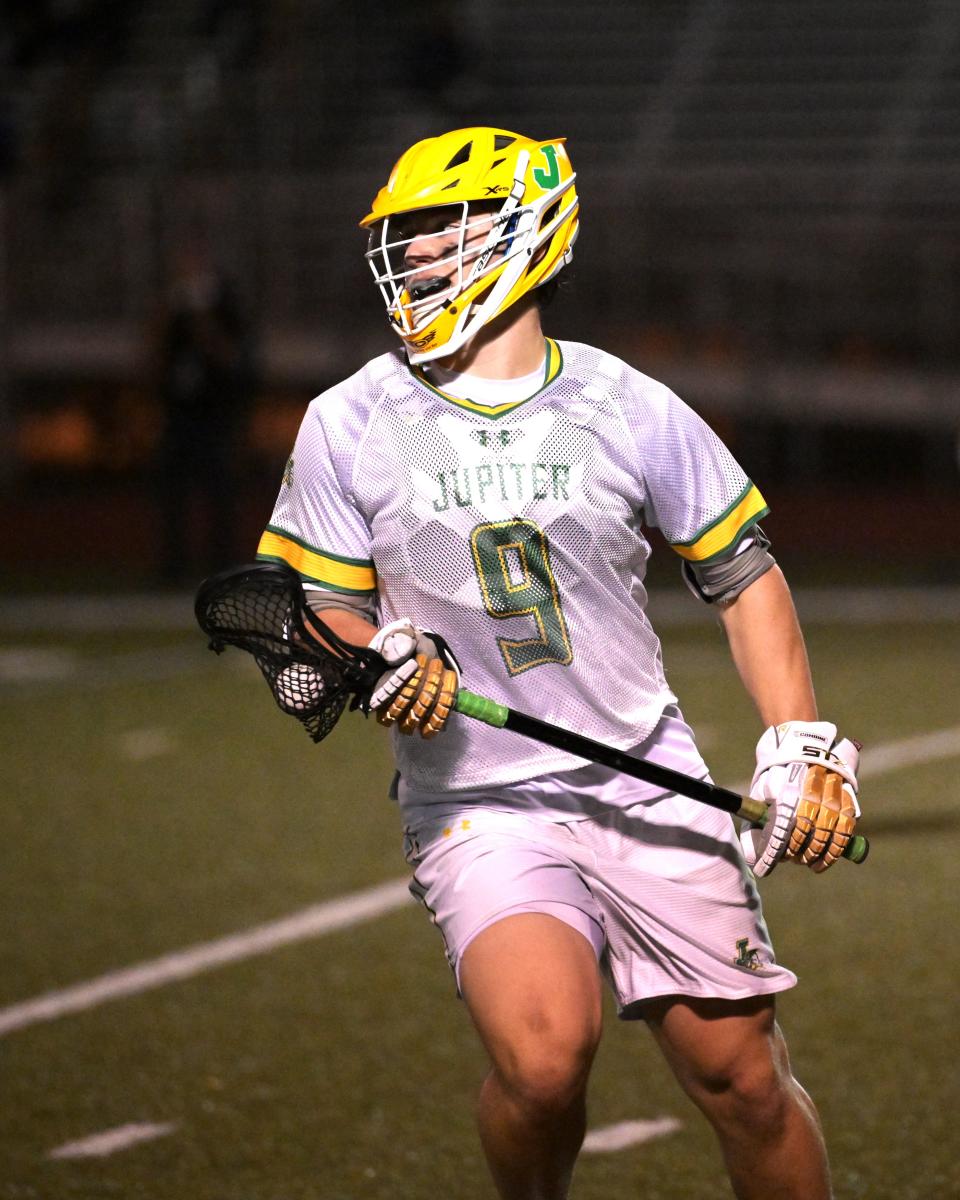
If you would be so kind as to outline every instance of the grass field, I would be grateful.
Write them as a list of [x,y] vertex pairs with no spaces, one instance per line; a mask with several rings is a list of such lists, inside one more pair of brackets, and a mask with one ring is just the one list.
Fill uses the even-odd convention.
[[[0,1035],[0,1196],[5,1200],[134,1197],[152,1200],[462,1200],[491,1196],[473,1127],[472,1102],[484,1067],[430,923],[411,902],[354,925],[47,1020],[33,1019]],[[197,633],[184,632],[7,636],[0,657],[0,758],[3,762],[0,1015],[35,997],[256,926],[404,875],[396,814],[385,797],[391,766],[380,729],[351,715],[319,749],[274,709],[261,682],[240,655],[210,656]],[[873,839],[871,859],[860,869],[844,863],[822,878],[784,867],[761,888],[780,956],[802,979],[779,1006],[798,1074],[817,1100],[828,1133],[839,1199],[930,1200],[960,1196],[955,914],[960,740],[960,624],[946,620],[923,625],[815,623],[807,632],[824,714],[865,743],[864,829]],[[611,1012],[591,1088],[591,1128],[637,1119],[678,1118],[680,1130],[641,1146],[582,1157],[573,1191],[577,1200],[707,1200],[730,1195],[710,1133],[670,1079],[641,1025],[618,1023]],[[713,625],[701,622],[665,630],[669,672],[719,783],[739,784],[748,773],[758,730]],[[50,1157],[67,1143],[136,1122],[158,1124],[163,1135],[98,1158]],[[939,742],[909,740],[947,730]]]

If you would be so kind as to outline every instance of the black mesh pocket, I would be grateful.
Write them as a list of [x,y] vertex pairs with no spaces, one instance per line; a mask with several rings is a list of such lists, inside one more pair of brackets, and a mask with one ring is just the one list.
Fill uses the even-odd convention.
[[210,640],[210,648],[219,653],[229,644],[251,653],[281,710],[299,719],[314,741],[320,741],[331,731],[348,703],[366,710],[370,692],[386,666],[381,657],[369,649],[353,647],[336,636],[322,620],[307,609],[298,575],[286,565],[263,563],[226,571],[203,582],[197,593],[195,611],[198,623]]

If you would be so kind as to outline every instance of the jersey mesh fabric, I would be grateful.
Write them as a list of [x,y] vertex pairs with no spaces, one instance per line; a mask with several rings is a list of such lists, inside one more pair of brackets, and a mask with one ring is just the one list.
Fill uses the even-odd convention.
[[[495,418],[436,393],[413,377],[399,351],[376,358],[356,375],[311,402],[270,525],[331,560],[374,563],[382,623],[406,616],[446,637],[463,667],[464,687],[623,749],[648,737],[666,705],[676,701],[664,678],[659,641],[645,613],[644,575],[650,548],[642,526],[656,525],[670,543],[689,543],[724,514],[751,484],[725,447],[700,418],[664,386],[595,348],[563,341],[563,370],[543,391]],[[454,714],[442,736],[428,742],[394,734],[399,773],[415,788],[432,793],[502,784],[580,765],[580,758]],[[312,581],[337,590],[336,572]],[[732,547],[744,530],[730,532]]]

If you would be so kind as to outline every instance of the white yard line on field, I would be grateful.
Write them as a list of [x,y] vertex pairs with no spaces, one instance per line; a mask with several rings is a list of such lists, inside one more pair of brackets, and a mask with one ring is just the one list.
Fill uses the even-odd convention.
[[864,746],[862,763],[858,773],[860,779],[870,777],[909,766],[928,763],[960,755],[960,725],[883,744],[873,748],[868,745]]
[[210,942],[199,944],[128,968],[112,971],[86,982],[48,993],[0,1010],[0,1036],[72,1013],[81,1012],[121,997],[135,995],[175,981],[190,978],[204,971],[272,951],[280,947],[356,925],[390,912],[410,899],[406,878],[392,881],[312,906],[281,919]]
[[0,647],[0,684],[28,684],[58,682],[72,678],[78,670],[78,657],[75,652],[67,648],[29,647]]
[[120,757],[131,762],[143,762],[172,753],[176,748],[176,740],[170,732],[161,728],[142,728],[127,731],[118,738],[117,745]]
[[682,1122],[669,1116],[645,1120],[640,1119],[623,1121],[591,1131],[587,1135],[582,1146],[583,1153],[610,1153],[657,1139],[676,1132],[682,1128]]
[[48,1154],[48,1158],[54,1160],[105,1157],[126,1149],[136,1144],[166,1136],[173,1132],[176,1127],[173,1123],[141,1123],[130,1123],[83,1138],[57,1147]]
[[[281,919],[210,942],[199,944],[131,967],[112,971],[93,979],[0,1009],[0,1036],[73,1013],[82,1012],[118,998],[135,995],[227,964],[270,952],[282,946],[323,935],[373,919],[401,907],[409,898],[406,878],[400,878],[312,906]],[[953,727],[868,748],[860,776],[869,777],[921,763],[928,763],[960,755],[960,726]]]

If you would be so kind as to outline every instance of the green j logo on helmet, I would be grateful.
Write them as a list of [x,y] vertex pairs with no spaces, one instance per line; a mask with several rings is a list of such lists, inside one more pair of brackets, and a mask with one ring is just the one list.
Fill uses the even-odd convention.
[[544,189],[551,189],[556,187],[560,180],[560,169],[557,157],[556,147],[550,143],[541,148],[544,157],[548,165],[548,171],[538,166],[533,171],[533,176],[538,185]]

